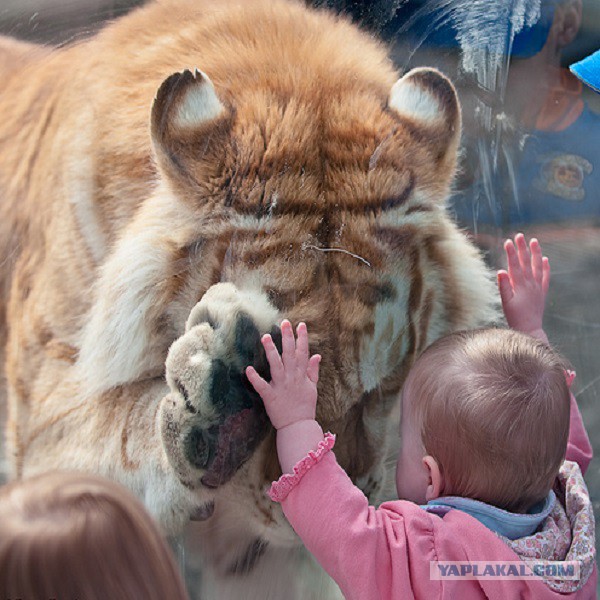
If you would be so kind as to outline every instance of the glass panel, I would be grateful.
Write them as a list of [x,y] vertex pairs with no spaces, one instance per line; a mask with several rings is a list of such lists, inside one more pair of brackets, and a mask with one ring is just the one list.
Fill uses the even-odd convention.
[[[600,4],[594,0],[515,0],[508,2],[485,0],[383,0],[379,2],[315,0],[314,4],[328,6],[348,14],[390,43],[393,58],[402,71],[419,65],[436,66],[455,82],[463,107],[463,139],[460,166],[448,208],[485,254],[491,268],[503,267],[502,240],[520,231],[538,238],[552,265],[552,281],[544,324],[550,339],[577,369],[575,392],[594,447],[600,451],[600,300],[600,96],[585,88],[569,73],[568,65],[600,47]],[[62,44],[93,34],[107,19],[114,19],[142,1],[118,1],[0,0],[0,32],[31,41]],[[596,511],[596,522],[600,522],[600,461],[595,458],[586,476]],[[189,578],[198,577],[196,568],[189,570]],[[183,545],[177,547],[183,562]],[[4,404],[0,399],[0,422]]]

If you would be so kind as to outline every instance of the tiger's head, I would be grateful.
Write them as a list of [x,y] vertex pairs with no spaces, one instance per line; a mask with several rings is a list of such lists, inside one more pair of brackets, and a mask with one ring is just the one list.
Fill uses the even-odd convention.
[[250,75],[231,89],[215,73],[216,87],[206,73],[186,71],[172,75],[161,85],[152,112],[152,133],[159,166],[173,194],[187,205],[199,222],[207,223],[202,236],[220,241],[223,254],[216,279],[263,294],[283,318],[308,323],[312,350],[323,355],[317,416],[326,428],[349,430],[349,436],[341,436],[341,461],[358,477],[368,475],[374,446],[384,441],[364,432],[368,420],[384,422],[415,355],[432,339],[432,331],[455,327],[461,319],[459,302],[453,303],[450,290],[439,293],[446,266],[437,244],[445,235],[444,202],[454,172],[460,129],[460,111],[454,87],[439,71],[418,68],[401,78],[386,90],[348,77],[348,72],[319,73],[303,83],[300,74],[286,74],[285,81],[263,81]]

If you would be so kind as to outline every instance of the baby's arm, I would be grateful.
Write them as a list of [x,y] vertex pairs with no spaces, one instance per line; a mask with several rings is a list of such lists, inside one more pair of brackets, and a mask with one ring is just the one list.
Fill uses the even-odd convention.
[[[528,248],[523,234],[516,234],[514,242],[508,239],[504,244],[507,260],[507,271],[502,270],[498,272],[498,284],[505,316],[508,324],[511,328],[533,336],[547,343],[548,339],[542,326],[546,295],[548,291],[550,278],[550,266],[547,258],[542,256],[541,247],[536,239],[531,240]],[[571,394],[569,441],[567,447],[566,460],[576,461],[584,473],[592,457],[592,449],[574,396]]]
[[249,380],[262,398],[268,415],[277,432],[277,448],[279,460],[283,473],[290,473],[295,465],[311,451],[316,450],[318,444],[323,438],[323,431],[315,419],[320,355],[314,355],[309,359],[307,330],[305,323],[300,323],[297,330],[298,338],[297,347],[290,321],[284,320],[281,325],[282,339],[282,355],[280,356],[270,335],[263,336],[262,341],[270,367],[272,381],[268,383],[260,377],[253,367],[248,367],[246,371]]
[[570,422],[569,435],[565,459],[571,461],[577,462],[584,475],[593,457],[593,450],[576,401],[574,396],[571,391],[570,398]]
[[[319,356],[309,357],[306,326],[301,323],[297,328],[298,340],[296,345],[290,321],[283,321],[281,326],[283,351],[281,357],[268,334],[262,339],[271,370],[271,383],[265,382],[251,366],[246,371],[249,380],[263,399],[267,413],[277,431],[277,451],[284,476],[271,488],[271,498],[281,502],[285,515],[308,549],[338,584],[346,598],[362,600],[389,596],[392,588],[403,596],[412,596],[412,589],[420,589],[426,596],[429,585],[428,560],[409,560],[409,539],[417,545],[431,535],[430,516],[412,503],[395,503],[388,508],[375,509],[338,464],[331,449],[334,439],[329,435],[324,438],[322,430],[315,419]],[[424,546],[433,547],[430,539]]]

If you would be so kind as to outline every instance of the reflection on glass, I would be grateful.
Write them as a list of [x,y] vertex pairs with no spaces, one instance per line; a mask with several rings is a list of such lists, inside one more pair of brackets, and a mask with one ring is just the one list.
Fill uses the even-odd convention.
[[[568,357],[578,372],[577,397],[595,449],[599,449],[600,419],[596,406],[600,390],[600,361],[596,350],[600,337],[600,164],[600,97],[586,88],[569,72],[568,65],[600,47],[600,24],[598,7],[580,0],[543,0],[535,2],[491,3],[428,0],[406,2],[386,30],[393,36],[396,61],[402,69],[422,64],[436,65],[455,81],[463,104],[463,159],[449,207],[461,225],[470,231],[494,268],[500,267],[502,240],[518,230],[539,238],[552,263],[553,273],[545,325],[552,342]],[[598,515],[600,492],[600,475],[596,458],[586,476]],[[503,18],[498,19],[498,11],[509,7]]]
[[[600,7],[591,0],[523,0],[491,2],[487,0],[383,0],[377,3],[337,0],[316,0],[312,3],[346,12],[391,42],[394,58],[400,69],[423,65],[437,66],[454,80],[463,104],[463,156],[449,208],[485,252],[492,267],[499,267],[502,239],[520,230],[540,239],[551,260],[553,271],[546,326],[550,338],[571,361],[578,372],[577,395],[594,446],[599,449],[600,413],[595,407],[600,395],[600,361],[597,350],[600,340],[600,166],[600,97],[585,89],[569,72],[568,65],[600,46]],[[140,1],[45,2],[6,0],[0,4],[2,32],[26,39],[62,43],[92,33],[105,20],[121,14]],[[597,508],[600,504],[600,475],[597,458],[588,472],[588,483]]]

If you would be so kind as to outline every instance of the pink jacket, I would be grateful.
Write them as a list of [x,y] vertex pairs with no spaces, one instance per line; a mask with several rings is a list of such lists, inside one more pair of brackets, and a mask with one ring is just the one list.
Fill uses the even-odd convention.
[[[565,598],[596,599],[596,579],[594,525],[591,503],[580,471],[586,470],[592,456],[592,450],[575,399],[571,396],[571,425],[566,459],[557,482],[557,496],[561,500],[537,532],[527,537],[512,541],[503,538],[466,513],[452,509],[444,514],[430,512],[409,501],[390,501],[375,509],[338,464],[331,449],[335,437],[328,434],[316,450],[298,464],[291,475],[284,475],[272,487],[270,493],[272,499],[281,501],[284,513],[308,549],[340,587],[347,600],[422,599],[444,598],[466,600],[485,598],[503,600],[515,599],[556,600]],[[570,560],[579,561],[581,581],[550,582],[542,579],[466,580],[430,578],[430,561],[518,561],[522,559]]]

